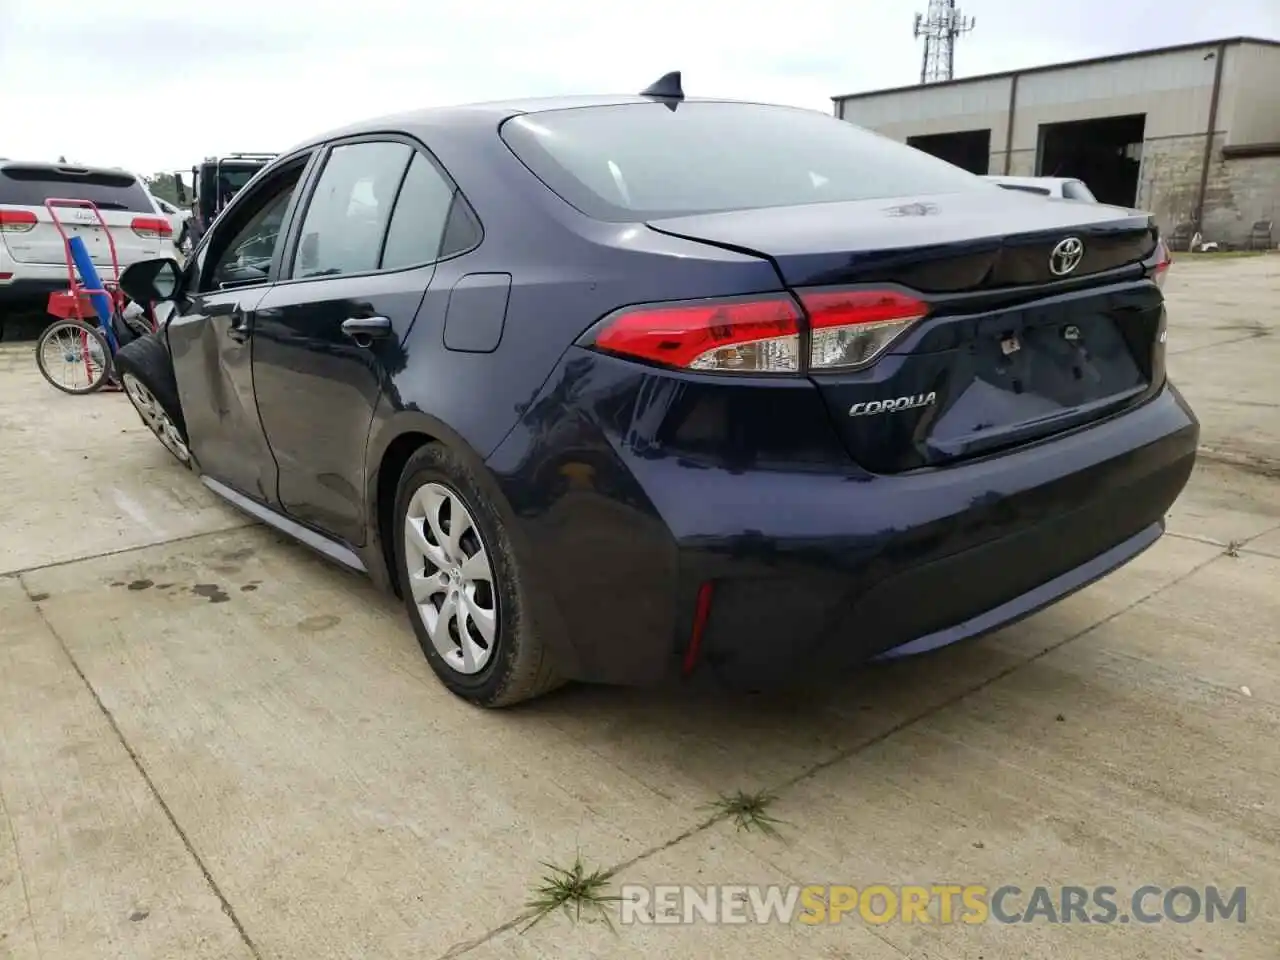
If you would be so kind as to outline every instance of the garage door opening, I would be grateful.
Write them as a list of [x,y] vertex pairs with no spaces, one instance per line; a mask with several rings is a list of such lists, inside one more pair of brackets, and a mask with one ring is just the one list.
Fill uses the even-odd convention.
[[1136,206],[1142,147],[1145,130],[1145,115],[1131,115],[1043,125],[1039,127],[1038,175],[1043,176],[1077,178],[1083,180],[1100,202],[1128,207]]
[[979,175],[989,174],[991,130],[985,129],[908,137],[908,145]]

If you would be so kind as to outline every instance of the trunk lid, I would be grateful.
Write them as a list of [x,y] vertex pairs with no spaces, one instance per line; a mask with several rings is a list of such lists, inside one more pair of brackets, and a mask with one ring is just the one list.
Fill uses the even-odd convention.
[[652,220],[648,225],[660,232],[765,256],[772,260],[789,287],[855,283],[898,283],[924,294],[958,293],[1048,283],[1058,279],[1048,268],[1053,247],[1066,237],[1078,237],[1084,245],[1083,258],[1069,276],[1078,278],[1141,260],[1152,252],[1156,242],[1149,214],[1114,207],[1053,200],[1007,191],[993,185],[989,189],[946,195],[790,206]]
[[44,201],[51,198],[91,200],[97,207],[107,228],[105,231],[90,208],[56,207],[57,219],[68,236],[81,236],[94,264],[104,269],[105,279],[110,279],[112,261],[107,229],[114,244],[121,269],[133,262],[163,256],[170,237],[158,234],[142,235],[132,228],[137,217],[164,220],[137,179],[128,173],[42,165],[7,164],[0,168],[0,210],[23,211],[36,217],[35,225],[23,231],[11,230],[0,232],[0,239],[16,263],[45,265],[66,263],[65,244]]
[[[810,372],[850,455],[865,468],[885,474],[941,466],[1036,441],[1106,416],[1151,395],[1164,380],[1164,298],[1143,267],[1156,248],[1156,232],[1146,213],[1024,196],[992,187],[990,192],[754,210],[650,221],[654,230],[770,258],[786,285],[802,296],[808,289],[838,286],[905,288],[928,305],[930,314],[903,333],[865,368]],[[1075,239],[1081,246],[1075,267],[1068,266],[1061,243]]]

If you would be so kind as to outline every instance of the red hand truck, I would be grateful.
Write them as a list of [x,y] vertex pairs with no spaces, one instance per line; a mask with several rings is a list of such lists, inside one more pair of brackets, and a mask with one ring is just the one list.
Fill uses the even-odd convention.
[[[119,286],[120,273],[119,258],[112,233],[100,210],[92,201],[67,198],[47,198],[44,205],[62,241],[70,289],[49,294],[47,311],[58,320],[45,330],[37,345],[37,362],[43,376],[54,387],[67,393],[84,394],[101,389],[120,390],[115,380],[112,361],[119,343],[112,320],[123,315],[127,300]],[[58,213],[69,208],[89,212],[92,217],[79,217],[83,222],[91,222],[105,234],[111,258],[111,278],[102,280],[99,288],[90,288],[80,276],[72,254],[71,237]],[[94,296],[106,296],[109,302],[108,319],[104,320],[94,307]],[[87,382],[70,384],[66,376],[67,370],[82,367]],[[144,308],[150,330],[155,328],[155,314],[147,303]],[[54,377],[52,360],[62,359],[62,377]]]

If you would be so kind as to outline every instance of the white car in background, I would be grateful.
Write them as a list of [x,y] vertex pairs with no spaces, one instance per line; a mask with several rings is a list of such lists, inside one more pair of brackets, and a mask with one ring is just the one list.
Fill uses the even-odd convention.
[[1039,177],[1023,177],[990,175],[983,177],[1006,189],[1030,193],[1058,199],[1076,200],[1091,203],[1098,203],[1097,199],[1081,180],[1073,178]]
[[182,241],[186,234],[186,225],[192,214],[189,210],[184,210],[167,201],[152,194],[152,198],[157,206],[169,222],[171,227],[173,240],[175,245],[181,247]]
[[91,168],[67,164],[2,161],[0,165],[0,305],[14,303],[32,307],[43,306],[50,293],[69,288],[65,243],[45,203],[50,198],[90,200],[101,214],[102,222],[86,207],[57,207],[58,221],[68,236],[80,236],[103,280],[112,280],[111,241],[115,250],[121,272],[134,262],[172,255],[173,229],[138,176],[119,169]]

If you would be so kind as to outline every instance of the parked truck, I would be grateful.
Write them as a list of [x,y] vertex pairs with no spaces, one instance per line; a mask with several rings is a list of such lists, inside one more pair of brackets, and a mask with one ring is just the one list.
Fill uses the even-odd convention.
[[178,197],[183,204],[190,204],[192,216],[187,223],[184,235],[179,238],[179,247],[185,251],[191,248],[225,206],[263,166],[277,155],[269,153],[233,153],[223,157],[210,157],[190,169],[191,197],[187,196],[183,172],[175,173]]

